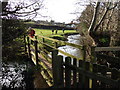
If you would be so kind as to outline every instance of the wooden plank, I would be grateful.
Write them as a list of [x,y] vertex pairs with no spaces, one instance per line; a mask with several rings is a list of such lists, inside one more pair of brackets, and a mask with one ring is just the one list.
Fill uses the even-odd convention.
[[[93,78],[92,81],[92,88],[98,88],[97,85],[97,80]],[[98,65],[97,64],[93,64],[93,73],[97,73],[98,71],[98,66],[97,68]]]
[[[89,88],[89,77],[85,76],[85,88]],[[90,64],[89,62],[85,62],[85,70],[87,71],[91,71],[89,70]]]
[[120,58],[115,57],[102,54],[96,54],[96,55],[99,61],[99,59],[104,59],[108,62],[112,64],[115,63],[120,63]]
[[30,46],[29,37],[27,37],[28,47],[28,56],[31,60],[31,53]]
[[111,79],[102,75],[98,75],[98,74],[87,71],[81,68],[76,67],[72,65],[68,65],[70,66],[66,66],[72,69],[75,69],[82,74],[83,74],[92,79],[99,80],[107,84],[112,85],[116,87],[120,86],[120,83],[116,80]]
[[41,74],[46,81],[47,83],[50,87],[54,85],[53,84],[48,77],[47,75],[46,77],[46,75],[42,70]]
[[[80,71],[78,74],[78,80],[79,78],[78,83],[78,88],[82,88],[82,73]],[[81,67],[82,69],[82,60],[79,60],[79,69]]]
[[59,48],[56,48],[45,43],[39,42],[45,45],[47,45],[47,46],[59,51],[61,53],[67,56],[72,58],[76,58],[78,60],[82,60],[82,58],[78,58],[75,56],[70,54],[58,49]]
[[52,53],[52,65],[53,73],[53,77],[54,87],[58,87],[58,75],[57,77],[58,74],[57,69],[59,68],[57,68],[59,63],[57,61],[58,57],[57,59],[58,51],[57,50],[53,50]]
[[103,51],[120,51],[120,47],[96,47],[95,50],[96,52]]
[[[58,87],[62,88],[63,86],[64,88],[64,78],[63,74],[64,76],[63,69],[63,56],[60,55],[56,58],[59,58],[57,60],[59,64],[58,65],[58,76],[57,74],[58,78]],[[57,71],[56,70],[56,72],[57,72]]]
[[49,77],[53,78],[52,71],[52,70],[47,67],[43,62],[39,62],[39,63],[42,67],[42,69],[46,71],[47,74],[48,72]]
[[65,66],[66,64],[65,69],[65,86],[66,88],[70,88],[71,86],[71,69],[68,67],[66,66],[71,64],[71,58],[70,57],[66,57],[65,60]]
[[92,58],[91,62],[94,63],[98,62],[96,61],[96,57],[95,48],[97,47],[93,46],[91,48],[91,60]]
[[[119,77],[120,79],[120,76],[118,70],[115,68],[113,68],[111,73],[111,77],[112,79],[117,80]],[[119,85],[117,88],[120,87]],[[114,86],[113,85],[113,87],[114,87]],[[116,87],[115,86],[115,88],[116,88]]]
[[[77,86],[77,74],[76,70],[73,70],[73,88],[76,88]],[[73,61],[73,65],[76,66],[77,66],[77,59],[74,58]]]
[[35,41],[34,40],[35,49],[35,53],[36,65],[38,65],[38,60],[39,62],[38,57],[38,48],[37,43],[39,42]]
[[82,51],[83,49],[83,59],[85,62],[86,58],[86,48],[88,47],[84,46],[83,47]]
[[71,46],[82,49],[82,46],[80,45],[75,44],[66,42],[67,41],[63,41],[55,39],[50,38],[43,36],[39,35],[35,35],[38,36],[40,38],[44,38],[48,40],[50,40],[54,42],[63,43],[63,44]]
[[[107,72],[106,66],[102,65],[104,66],[101,66],[101,70],[100,70],[102,75],[105,76],[106,76]],[[101,81],[101,83],[100,87],[102,88],[106,88],[106,83],[105,83]]]

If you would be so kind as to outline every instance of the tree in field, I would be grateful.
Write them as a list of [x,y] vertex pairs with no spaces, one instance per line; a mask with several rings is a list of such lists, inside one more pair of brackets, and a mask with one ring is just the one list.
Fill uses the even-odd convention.
[[[89,5],[87,7],[82,13],[79,19],[80,21],[80,25],[79,23],[78,29],[80,33],[81,37],[81,43],[82,45],[86,45],[88,48],[87,54],[88,52],[89,56],[91,52],[90,53],[90,48],[91,46],[95,46],[98,45],[99,47],[100,43],[98,41],[106,42],[108,40],[105,38],[103,38],[99,40],[96,40],[97,37],[100,37],[98,36],[94,37],[96,36],[94,35],[99,33],[100,36],[101,32],[103,35],[103,36],[107,34],[103,34],[105,33],[110,34],[110,31],[112,35],[112,32],[117,30],[118,12],[117,13],[118,7],[118,3],[107,2],[103,3],[105,2],[94,2],[96,3],[92,3]],[[112,36],[111,34],[110,36]]]

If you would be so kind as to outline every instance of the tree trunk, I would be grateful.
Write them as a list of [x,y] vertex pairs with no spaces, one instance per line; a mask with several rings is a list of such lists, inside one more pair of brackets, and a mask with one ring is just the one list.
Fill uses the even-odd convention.
[[96,26],[93,31],[95,31],[95,33],[98,29],[100,25],[104,19],[108,11],[108,9],[106,9],[104,14],[97,25]]
[[95,7],[93,16],[91,24],[88,30],[88,32],[92,32],[95,26],[95,25],[97,18],[97,13],[99,9],[99,6],[100,2],[97,2],[96,6]]

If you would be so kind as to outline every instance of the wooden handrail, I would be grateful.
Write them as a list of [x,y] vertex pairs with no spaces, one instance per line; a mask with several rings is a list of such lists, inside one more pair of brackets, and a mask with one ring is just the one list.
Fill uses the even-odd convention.
[[97,47],[96,46],[95,51],[99,52],[97,51],[120,51],[120,47]]
[[62,43],[66,45],[67,45],[81,49],[82,49],[82,45],[72,44],[74,43],[68,43],[68,42],[55,39],[46,37],[44,36],[38,35],[36,34],[37,37],[42,38],[53,41],[53,42]]

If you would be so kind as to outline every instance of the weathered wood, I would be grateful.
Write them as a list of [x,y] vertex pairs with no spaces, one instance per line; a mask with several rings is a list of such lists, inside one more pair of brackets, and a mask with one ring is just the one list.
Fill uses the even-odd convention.
[[53,83],[50,79],[43,70],[42,72],[41,70],[41,74],[46,81],[47,83],[50,87],[53,86]]
[[57,74],[58,78],[57,76],[58,79],[58,87],[62,88],[63,86],[64,88],[64,80],[63,76],[64,78],[63,73],[64,75],[63,70],[63,56],[60,56],[60,54],[57,58],[58,63],[58,67],[55,68],[58,68],[58,71],[55,71],[59,73]]
[[[118,74],[118,70],[115,68],[113,68],[111,74],[112,74],[111,77],[112,79],[117,80],[118,79],[118,75],[119,77],[120,78],[119,74]],[[114,87],[114,86],[113,85],[113,87]],[[118,87],[119,87],[119,86],[118,85]]]
[[91,49],[91,60],[92,58],[91,62],[93,63],[96,63],[96,57],[95,48],[97,47],[92,46]]
[[56,42],[54,44],[56,49],[57,47],[58,49],[58,43]]
[[83,49],[83,59],[85,62],[86,58],[86,51],[87,49],[86,48],[88,47],[84,46],[83,47],[82,51]]
[[58,51],[66,56],[68,56],[72,58],[76,58],[78,60],[82,60],[82,58],[78,58],[75,56],[70,54],[58,49],[59,48],[56,48],[45,43],[39,42],[42,43],[44,45],[48,46],[48,47],[58,50]]
[[39,63],[41,66],[41,70],[45,70],[49,77],[53,78],[52,72],[51,68],[47,68],[49,67],[43,62],[39,62]]
[[39,61],[38,58],[38,48],[37,43],[39,42],[35,41],[34,40],[35,50],[35,56],[36,60],[36,64],[37,66]]
[[[78,88],[82,88],[82,76],[83,76],[81,72],[79,72],[78,77],[79,81],[78,79]],[[79,67],[82,68],[83,61],[81,60],[79,60]]]
[[[120,86],[120,83],[116,80],[119,78],[120,78],[118,70],[113,69],[112,72],[112,77],[111,79],[106,76],[106,74],[108,71],[112,71],[110,69],[104,66],[98,65],[92,63],[97,62],[94,60],[96,60],[95,56],[95,51],[100,51],[104,49],[105,49],[110,52],[111,48],[101,47],[103,48],[97,47],[99,48],[93,47],[91,48],[92,62],[85,62],[86,60],[86,48],[87,47],[83,46],[83,57],[81,61],[80,58],[76,58],[76,57],[67,53],[57,49],[57,44],[56,47],[51,46],[45,43],[43,38],[43,42],[41,44],[49,46],[57,50],[53,50],[52,53],[52,65],[53,77],[52,77],[51,72],[52,71],[47,69],[49,69],[46,65],[46,63],[42,62],[38,62],[38,45],[36,39],[28,37],[27,36],[28,48],[28,53],[29,57],[36,60],[36,63],[42,65],[44,71],[47,72],[46,74],[48,77],[53,78],[54,86],[55,87],[64,87],[64,84],[66,86],[65,87],[70,88],[71,86],[71,82],[73,79],[73,87],[76,87],[77,83],[77,78],[78,80],[79,78],[78,87],[81,88],[89,88],[90,86],[90,78],[92,81],[92,88],[94,88],[98,87],[98,85],[97,81],[99,81],[100,82],[102,87],[106,87],[106,85],[113,85],[111,86],[116,87]],[[67,56],[71,56],[65,58],[65,64],[63,64],[63,58],[62,56],[58,56],[58,51]],[[41,37],[52,41],[55,43],[63,43],[63,41],[55,40],[49,38],[43,37]],[[64,82],[64,78],[63,65],[65,65],[65,83]],[[33,47],[33,45],[30,45],[30,40],[34,41],[34,45],[36,45]],[[64,44],[69,45],[74,47],[74,45],[69,43],[64,42]],[[73,65],[71,65],[71,57],[74,58],[73,61]],[[31,55],[31,51],[33,54],[35,51],[35,58],[31,56],[33,55],[34,57],[34,54]],[[78,59],[79,61],[79,67],[77,67],[77,61]],[[118,48],[114,48],[116,49],[111,51],[119,51]],[[81,48],[78,44],[78,46],[75,45],[76,48]],[[73,70],[73,78],[72,80],[72,75],[71,70]],[[119,60],[117,60],[117,63],[119,63]],[[77,72],[78,73],[78,79],[77,77]],[[34,48],[36,49],[34,50],[33,48]],[[46,62],[48,62],[47,59]],[[46,55],[45,57],[47,58]],[[100,74],[97,73],[99,72]],[[42,54],[44,54],[43,52]],[[60,42],[57,42],[58,41]],[[112,59],[111,60],[112,62]]]
[[71,86],[71,69],[68,67],[66,66],[71,64],[71,58],[70,57],[66,57],[65,60],[65,66],[66,64],[65,69],[65,86],[66,88],[70,88]]
[[[89,88],[89,77],[85,76],[85,88]],[[89,64],[89,62],[85,62],[85,70],[88,71],[89,71],[90,62]]]
[[53,73],[53,77],[54,87],[58,87],[58,75],[57,77],[58,73],[57,71],[58,67],[58,63],[59,65],[57,58],[58,60],[57,54],[58,56],[58,51],[57,50],[53,50],[52,53],[52,65]]
[[28,56],[31,60],[31,53],[30,46],[29,37],[27,37],[28,47]]
[[82,46],[80,45],[75,44],[66,42],[67,41],[63,41],[55,39],[49,38],[44,36],[36,35],[36,36],[40,38],[44,38],[48,40],[50,40],[54,42],[63,43],[63,44],[71,46],[82,49]]
[[[101,70],[100,70],[102,75],[106,77],[106,73],[107,71],[106,66],[102,65],[104,66],[101,66]],[[101,88],[106,88],[106,83],[105,83],[101,81],[101,86],[100,84]]]
[[80,73],[92,79],[98,80],[110,85],[112,85],[116,87],[120,85],[120,83],[118,83],[118,81],[111,79],[102,75],[99,75],[95,73],[87,71],[82,68],[74,67],[73,65],[69,65],[69,68],[71,68],[75,69]]
[[96,55],[98,59],[104,59],[108,62],[112,64],[114,63],[117,64],[115,63],[120,63],[120,58],[115,57],[106,55],[100,54],[98,54]]
[[[92,79],[92,88],[97,88],[97,80],[96,79]],[[97,64],[93,64],[93,73],[97,73],[98,71],[98,66],[97,68],[98,65]]]
[[[73,70],[73,87],[76,88],[77,86],[77,74],[76,70]],[[73,61],[73,65],[76,66],[77,66],[77,59],[74,58]]]
[[101,51],[120,51],[120,47],[96,47],[95,50],[96,52]]

